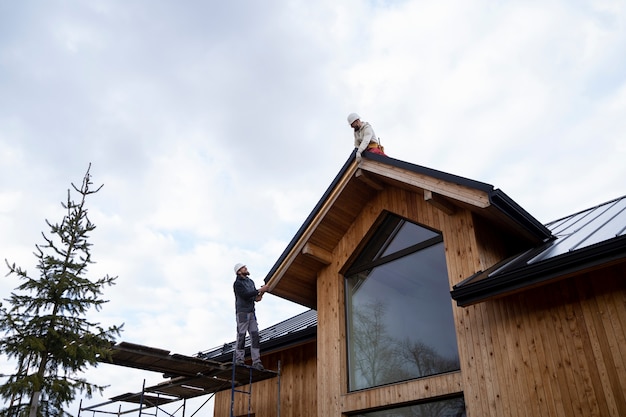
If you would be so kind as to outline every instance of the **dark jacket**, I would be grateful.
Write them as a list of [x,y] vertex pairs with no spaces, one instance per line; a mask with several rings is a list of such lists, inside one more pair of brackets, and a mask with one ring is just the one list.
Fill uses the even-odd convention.
[[235,295],[236,313],[249,313],[255,311],[255,299],[259,293],[252,279],[238,274],[233,286]]

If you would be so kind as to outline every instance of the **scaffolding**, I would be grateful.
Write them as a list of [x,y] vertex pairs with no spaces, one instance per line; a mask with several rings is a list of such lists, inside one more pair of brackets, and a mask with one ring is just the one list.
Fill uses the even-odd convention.
[[[192,417],[212,399],[217,392],[231,390],[231,399],[230,416],[234,417],[235,393],[248,395],[248,417],[251,413],[252,388],[253,383],[272,378],[278,378],[277,412],[280,417],[280,361],[277,370],[261,370],[248,366],[235,366],[233,362],[225,363],[194,357],[171,353],[165,350],[125,342],[121,342],[113,347],[111,364],[162,373],[168,380],[159,384],[147,387],[144,381],[140,392],[122,394],[102,403],[84,407],[81,400],[78,417],[84,412],[111,414],[119,416],[137,412],[139,417],[146,415],[155,416],[160,411],[171,417],[185,416],[187,400],[203,396],[210,395],[189,417]],[[181,400],[181,405],[172,412],[167,411],[161,406]],[[119,402],[118,411],[111,411],[103,408]],[[133,404],[130,408],[122,409],[122,403]],[[240,389],[247,384],[248,390]],[[151,408],[154,412],[147,412]]]

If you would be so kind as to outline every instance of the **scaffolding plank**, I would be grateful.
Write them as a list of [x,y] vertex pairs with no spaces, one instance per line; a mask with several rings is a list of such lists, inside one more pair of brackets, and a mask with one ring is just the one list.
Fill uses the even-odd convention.
[[112,358],[111,363],[116,365],[164,373],[169,377],[183,376],[208,375],[212,375],[225,369],[225,366],[220,362],[177,354],[170,354],[170,351],[152,348],[145,346],[122,342],[112,347]]
[[[156,395],[151,395],[144,392],[143,395],[143,403],[152,406],[158,406],[176,401],[177,401],[181,398],[172,398],[164,397]],[[138,393],[128,393],[117,396],[111,398],[111,401],[116,401],[140,404],[142,403],[142,392]]]

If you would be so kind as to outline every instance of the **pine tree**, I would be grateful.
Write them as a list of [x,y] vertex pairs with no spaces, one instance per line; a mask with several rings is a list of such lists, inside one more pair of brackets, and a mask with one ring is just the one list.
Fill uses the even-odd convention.
[[90,322],[85,316],[91,308],[98,312],[106,301],[100,298],[104,287],[113,285],[117,277],[104,276],[93,280],[87,277],[88,266],[93,263],[90,250],[89,235],[96,227],[87,217],[86,198],[102,189],[102,185],[91,191],[90,164],[79,189],[71,182],[72,189],[79,194],[78,202],[72,201],[72,191],[68,189],[66,203],[61,203],[66,212],[60,224],[53,224],[46,220],[51,238],[42,233],[45,243],[35,246],[39,278],[33,278],[22,268],[5,260],[9,270],[7,276],[16,275],[22,282],[6,300],[8,305],[0,307],[0,330],[4,336],[0,339],[0,355],[5,355],[17,363],[15,371],[0,388],[0,396],[9,403],[0,415],[12,417],[61,416],[70,414],[62,409],[75,399],[77,393],[85,393],[88,398],[95,392],[102,392],[105,387],[90,383],[79,375],[89,366],[97,366],[98,362],[110,358],[112,345],[122,326],[101,327],[99,323]]

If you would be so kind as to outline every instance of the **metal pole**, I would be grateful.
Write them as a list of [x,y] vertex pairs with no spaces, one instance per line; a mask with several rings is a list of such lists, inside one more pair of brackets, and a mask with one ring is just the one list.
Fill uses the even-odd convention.
[[252,387],[252,376],[253,370],[251,367],[249,370],[249,381],[248,400],[248,417],[252,416],[251,415],[251,407]]
[[277,417],[280,417],[280,401],[281,381],[281,362],[282,361],[278,360],[278,379],[277,383],[278,387],[277,386],[278,391],[277,398]]
[[232,367],[231,388],[231,402],[230,417],[235,417],[234,412],[234,407],[235,387],[235,369],[236,365],[235,356],[236,352],[237,351],[233,350]]
[[139,417],[141,417],[142,413],[144,396],[145,388],[145,378],[143,381],[142,390],[140,398],[140,404],[139,413]]

